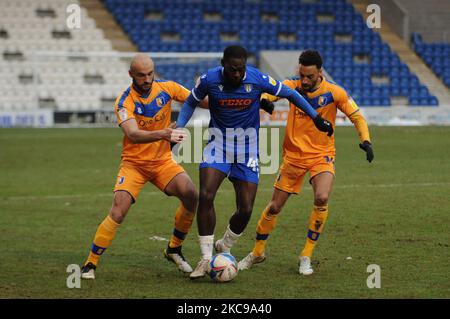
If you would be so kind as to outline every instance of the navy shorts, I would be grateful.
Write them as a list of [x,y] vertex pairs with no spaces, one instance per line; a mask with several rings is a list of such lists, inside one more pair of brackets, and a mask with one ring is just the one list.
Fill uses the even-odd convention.
[[200,165],[200,169],[205,168],[213,168],[222,172],[227,175],[230,180],[238,180],[246,182],[250,182],[255,184],[259,184],[259,168],[258,163],[253,163],[249,166],[243,163],[218,163],[214,162],[210,163],[206,162],[202,162]]

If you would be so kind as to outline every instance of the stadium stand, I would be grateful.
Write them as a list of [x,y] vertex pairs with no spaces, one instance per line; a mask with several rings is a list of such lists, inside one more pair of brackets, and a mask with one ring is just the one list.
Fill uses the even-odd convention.
[[[404,40],[409,42],[411,33],[419,33],[425,41],[430,43],[446,41],[448,43],[450,35],[449,15],[450,13],[450,1],[446,0],[427,0],[425,6],[423,0],[381,0],[395,2],[398,7],[400,7],[408,21],[406,25],[408,31],[404,35]],[[403,22],[401,18],[397,21]],[[374,1],[379,2],[380,0],[376,0]]]
[[[361,106],[391,106],[393,97],[404,97],[410,106],[438,106],[438,100],[391,48],[377,33],[367,27],[361,14],[349,3],[344,0],[286,0],[274,1],[268,0],[192,1],[176,0],[103,0],[104,5],[140,51],[161,52],[221,52],[226,45],[240,42],[257,59],[261,50],[292,50],[299,51],[306,48],[317,48],[324,57],[326,70],[338,84],[342,84]],[[32,109],[36,107],[51,108],[57,111],[76,111],[110,109],[112,100],[129,84],[127,63],[114,55],[114,47],[86,10],[81,6],[82,29],[70,29],[66,27],[67,5],[75,3],[84,3],[76,0],[0,0],[2,15],[0,23],[0,110],[11,110]],[[157,62],[157,71],[162,78],[174,79],[187,87],[192,87],[195,77],[218,62],[209,60],[198,60],[188,61],[161,60]],[[80,57],[76,52],[101,52],[110,58],[93,55]],[[448,80],[448,67],[441,77]],[[73,53],[68,58],[66,52]]]
[[[69,29],[66,25],[67,14],[66,9],[69,4],[78,3],[73,0],[25,0],[21,1],[9,0],[1,0],[2,17],[0,21],[0,41],[1,45],[0,68],[0,110],[25,110],[35,108],[36,104],[58,110],[77,110],[100,109],[102,99],[114,99],[120,91],[130,83],[126,76],[128,68],[127,64],[117,59],[76,58],[76,54],[70,59],[63,52],[81,52],[85,51],[112,52],[111,43],[104,38],[103,31],[95,26],[95,22],[87,14],[86,10],[81,8],[82,29]],[[34,53],[45,51],[46,55],[37,57]]]
[[447,87],[450,87],[450,44],[445,42],[437,43],[425,43],[422,39],[421,35],[415,32],[412,37],[412,44],[416,52],[435,73],[439,77],[440,77]]
[[[429,68],[415,51],[411,44],[412,34],[417,33],[421,36],[426,43],[444,42],[448,44],[450,33],[450,25],[447,23],[450,10],[450,1],[434,0],[428,0],[425,6],[422,0],[349,0],[353,5],[366,19],[370,19],[372,12],[368,10],[368,6],[379,6],[381,22],[381,27],[375,29],[380,35],[383,40],[390,45],[391,49],[397,53],[403,62],[405,62],[413,73],[418,76],[421,82],[425,83],[430,93],[438,99],[440,106],[447,107],[450,99],[450,91],[440,78]],[[405,105],[403,100],[396,98],[392,100],[395,105]]]
[[[381,38],[378,34],[367,27],[360,13],[356,11],[352,5],[342,0],[329,0],[301,2],[294,0],[270,1],[245,1],[233,0],[224,2],[212,1],[180,1],[105,0],[105,4],[141,51],[221,51],[229,43],[240,43],[246,46],[253,55],[257,56],[260,50],[301,50],[307,48],[315,48],[321,51],[324,57],[326,70],[334,80],[347,88],[358,103],[363,106],[391,106],[391,97],[400,96],[407,97],[410,105],[437,105],[438,101],[410,70]],[[163,75],[168,78],[176,78],[180,74],[176,67],[165,69]]]

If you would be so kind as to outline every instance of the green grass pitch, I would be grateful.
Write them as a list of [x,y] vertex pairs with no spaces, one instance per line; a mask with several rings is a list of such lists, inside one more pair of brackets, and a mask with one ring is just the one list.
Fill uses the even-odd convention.
[[[311,187],[305,182],[302,195],[291,197],[279,218],[277,226],[269,238],[266,262],[249,271],[241,272],[232,283],[217,284],[207,278],[193,282],[181,274],[161,253],[168,242],[151,240],[153,236],[170,238],[178,199],[166,197],[150,184],[146,186],[122,225],[112,245],[102,257],[94,281],[82,281],[80,290],[66,287],[67,265],[83,263],[87,255],[96,229],[109,210],[120,157],[122,134],[120,128],[76,129],[1,129],[0,135],[0,298],[450,298],[450,292],[450,228],[450,127],[373,127],[371,131],[376,160],[370,165],[358,145],[357,133],[353,127],[338,127],[336,133],[337,159],[336,163],[337,175],[330,201],[330,216],[313,256],[315,272],[310,278],[298,275],[297,256],[304,243],[312,201]],[[239,260],[252,249],[256,223],[271,194],[275,175],[262,175],[253,214],[247,229],[232,252]],[[221,236],[234,209],[234,194],[230,183],[225,180],[215,201],[217,216],[216,238]],[[185,242],[184,254],[194,267],[200,256],[195,223]],[[368,264],[378,264],[381,269],[381,288],[369,289],[366,284]],[[198,186],[198,164],[183,165]]]

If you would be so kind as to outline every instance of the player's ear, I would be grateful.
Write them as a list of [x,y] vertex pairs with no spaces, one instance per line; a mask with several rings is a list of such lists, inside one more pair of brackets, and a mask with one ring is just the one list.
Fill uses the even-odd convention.
[[224,64],[224,60],[222,57],[221,62],[222,67],[226,66],[224,65],[225,63]]
[[128,71],[130,77],[133,78],[131,70]]

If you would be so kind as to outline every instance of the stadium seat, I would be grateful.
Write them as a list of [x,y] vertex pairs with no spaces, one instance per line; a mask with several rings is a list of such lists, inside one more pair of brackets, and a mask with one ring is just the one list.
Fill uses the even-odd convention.
[[[129,85],[129,79],[127,75],[128,66],[119,60],[103,60],[103,66],[97,69],[88,61],[74,62],[69,59],[56,57],[57,52],[76,51],[111,51],[112,47],[110,42],[104,38],[103,30],[97,28],[93,19],[89,17],[85,9],[81,8],[82,29],[76,30],[61,29],[66,23],[66,9],[68,4],[80,2],[76,0],[24,0],[20,1],[2,0],[2,13],[1,28],[7,32],[8,38],[4,39],[0,38],[0,53],[22,53],[24,61],[10,60],[4,60],[0,55],[0,103],[3,107],[12,103],[7,109],[25,110],[38,107],[36,97],[53,98],[56,102],[56,109],[66,109],[72,106],[76,109],[97,109],[101,106],[100,95],[89,90],[92,86],[86,82],[84,77],[90,70],[94,70],[106,80],[103,85],[113,84]],[[19,86],[21,76],[32,80],[30,90],[23,90],[21,85],[21,92],[15,94],[20,98],[10,99],[7,94],[11,91],[9,85]],[[34,51],[47,51],[55,53],[54,57],[40,58],[32,62],[30,54]],[[56,14],[56,18],[43,18],[36,15],[36,9],[52,9]],[[71,38],[55,38],[52,31],[68,31]],[[59,97],[73,98],[77,97],[78,103],[66,102]],[[119,69],[122,76],[113,77]],[[80,103],[80,96],[89,96],[89,99],[83,99]],[[101,86],[96,88],[101,93]],[[26,94],[32,92],[32,97]],[[115,97],[120,91],[114,93]],[[41,89],[45,94],[41,95]]]
[[[423,42],[422,37],[417,33],[413,33],[411,39],[412,45],[415,51],[434,72],[438,77],[442,79],[443,83],[448,87],[450,87],[448,79],[446,80],[445,72],[443,74],[443,67],[450,65],[450,43],[427,43]],[[437,99],[429,99],[427,102],[434,106]]]
[[[266,1],[190,1],[174,0],[170,1],[104,0],[104,5],[140,50],[156,52],[222,51],[225,46],[236,42],[223,41],[220,33],[231,32],[238,36],[237,43],[242,43],[256,58],[261,50],[273,49],[280,50],[299,50],[312,47],[321,51],[325,62],[325,68],[333,78],[346,88],[358,94],[361,105],[390,106],[392,96],[406,96],[411,105],[435,105],[437,100],[382,39],[378,33],[368,28],[362,16],[346,1],[329,0],[313,1],[283,0],[278,2],[279,10],[274,10],[273,4]],[[78,0],[2,0],[2,20],[0,24],[11,35],[2,45],[3,51],[26,53],[35,50],[66,51],[112,51],[112,46],[83,7],[82,12],[83,29],[70,31],[71,38],[55,39],[51,33],[65,23],[65,7],[67,3],[78,3]],[[111,92],[115,86],[124,85],[130,80],[125,76],[115,76],[119,71],[126,74],[127,66],[118,60],[105,65],[79,64],[74,67],[72,61],[65,61],[58,67],[42,65],[39,69],[42,87],[50,88],[62,83],[59,79],[48,75],[52,73],[63,73],[77,88],[86,88],[85,75],[100,75],[104,80],[105,92]],[[419,34],[412,34],[412,44],[416,51],[446,84],[450,83],[450,46],[444,43],[429,44],[423,42]],[[181,63],[166,66],[157,65],[162,77],[177,79],[188,87],[193,85],[194,77],[213,65],[201,62],[188,65]],[[51,8],[58,14],[56,19],[41,18],[35,15],[36,8]],[[9,72],[8,62],[0,68],[0,77],[18,79],[19,74]],[[372,76],[388,76],[391,82],[382,87],[371,82]],[[146,18],[145,12],[158,11],[164,14],[161,21]],[[323,22],[311,18],[319,14],[332,14],[335,21]],[[293,33],[296,37],[293,42],[283,42],[278,39],[280,33]],[[165,32],[174,32],[180,34],[180,41],[164,41]],[[218,13],[222,19],[218,21],[208,21],[204,19],[204,12]],[[278,21],[264,21],[262,14],[278,16]],[[348,35],[351,40],[347,43],[335,40],[338,35]],[[364,55],[369,59],[369,63],[354,61],[358,55]],[[21,66],[13,70],[30,72],[28,67]],[[98,102],[86,102],[88,108],[97,107]],[[71,107],[72,103],[65,103],[63,107]],[[246,12],[245,21],[242,17],[242,12]],[[90,72],[77,72],[83,70]]]

